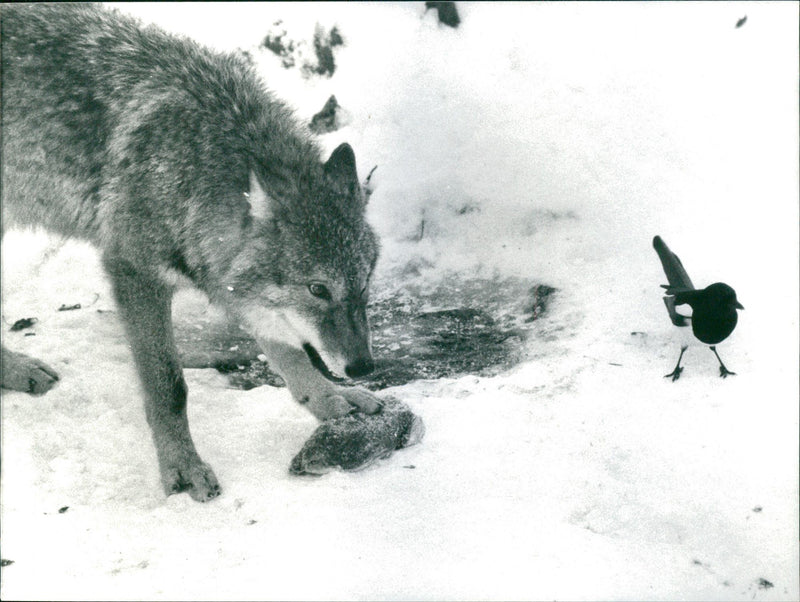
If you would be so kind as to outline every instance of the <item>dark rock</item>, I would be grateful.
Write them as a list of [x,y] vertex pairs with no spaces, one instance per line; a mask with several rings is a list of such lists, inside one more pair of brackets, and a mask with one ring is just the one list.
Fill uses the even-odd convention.
[[35,317],[30,317],[17,320],[9,329],[11,331],[19,331],[28,328],[32,327],[39,320]]
[[426,10],[432,8],[437,10],[439,22],[453,28],[457,28],[461,21],[454,1],[426,1]]
[[317,134],[323,134],[335,131],[339,129],[341,120],[337,118],[337,114],[340,108],[335,96],[331,95],[321,111],[314,115],[310,124],[310,129]]
[[530,315],[526,318],[526,322],[531,322],[539,318],[546,310],[549,301],[551,297],[558,289],[544,284],[537,284],[529,290],[529,303],[525,309],[525,313]]

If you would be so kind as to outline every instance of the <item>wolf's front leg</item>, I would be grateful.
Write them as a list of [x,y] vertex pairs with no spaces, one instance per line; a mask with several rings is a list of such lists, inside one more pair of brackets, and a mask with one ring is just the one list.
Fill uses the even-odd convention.
[[282,343],[260,341],[261,346],[267,356],[271,366],[283,377],[293,397],[321,421],[339,417],[354,411],[360,411],[371,415],[381,410],[383,404],[374,394],[362,388],[339,386],[328,380],[313,366],[304,351]]
[[59,379],[58,374],[46,364],[36,359],[21,353],[14,352],[2,347],[0,351],[0,387],[30,393],[34,395],[42,395],[52,388]]
[[151,428],[159,462],[162,484],[167,495],[186,490],[194,500],[204,502],[219,495],[221,490],[213,471],[198,455],[190,435],[186,410],[187,387],[183,377],[173,337],[171,314],[172,290],[150,274],[143,274],[125,261],[105,258],[104,263],[111,278],[116,299],[126,329],[145,394],[146,417]]

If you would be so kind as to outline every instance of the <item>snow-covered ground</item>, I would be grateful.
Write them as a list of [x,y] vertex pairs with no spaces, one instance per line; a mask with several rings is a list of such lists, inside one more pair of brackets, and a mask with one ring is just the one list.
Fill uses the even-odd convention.
[[[183,494],[164,498],[130,353],[115,315],[93,311],[114,308],[94,251],[79,243],[59,244],[38,234],[8,235],[3,243],[3,319],[39,316],[35,337],[3,331],[8,346],[42,358],[61,373],[60,384],[42,398],[2,391],[2,558],[2,599],[591,599],[794,600],[798,598],[798,3],[460,3],[462,23],[457,31],[439,25],[421,3],[162,5],[126,4],[124,10],[223,49],[249,49],[271,87],[307,121],[333,93],[352,118],[348,126],[321,139],[329,150],[345,139],[354,146],[363,175],[378,164],[369,216],[383,239],[382,281],[410,262],[423,267],[420,277],[434,282],[448,274],[513,276],[544,282],[559,289],[544,319],[548,336],[529,341],[529,360],[499,377],[418,381],[389,391],[425,418],[425,441],[361,472],[302,478],[288,476],[288,464],[316,424],[282,389],[235,390],[214,370],[188,370],[190,424],[198,449],[223,483],[223,497],[202,506]],[[650,242],[659,233],[680,256],[697,286],[728,281],[745,307],[735,333],[718,348],[734,377],[719,379],[713,354],[700,345],[689,348],[678,383],[662,377],[674,367],[681,338],[667,317],[658,287],[665,279]],[[315,23],[338,27],[345,39],[333,78],[306,78],[255,47],[278,18],[294,38],[311,40]],[[55,312],[62,303],[91,305],[87,311]],[[423,218],[427,226],[422,241],[413,236]],[[175,310],[193,305],[185,292]]]

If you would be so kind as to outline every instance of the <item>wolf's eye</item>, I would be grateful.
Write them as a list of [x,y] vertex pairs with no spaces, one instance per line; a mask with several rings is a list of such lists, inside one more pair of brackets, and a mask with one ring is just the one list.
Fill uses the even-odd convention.
[[325,285],[318,283],[311,283],[308,288],[311,294],[321,299],[326,300],[331,300],[332,296],[329,290]]

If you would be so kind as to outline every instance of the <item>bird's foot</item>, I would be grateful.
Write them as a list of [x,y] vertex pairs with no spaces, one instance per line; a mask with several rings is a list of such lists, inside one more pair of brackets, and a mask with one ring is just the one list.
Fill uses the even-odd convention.
[[725,378],[729,375],[736,375],[736,373],[731,371],[727,369],[716,351],[716,347],[712,345],[710,348],[715,355],[720,365],[719,368],[721,378]]
[[681,374],[683,370],[683,367],[676,367],[672,372],[666,375],[663,376],[666,378],[670,378],[671,376],[672,382],[673,382],[677,381],[680,377]]
[[673,371],[665,376],[666,379],[671,377],[673,382],[677,381],[682,373],[683,369],[680,365],[683,356],[688,347],[684,344],[681,348],[679,357],[675,367]]

